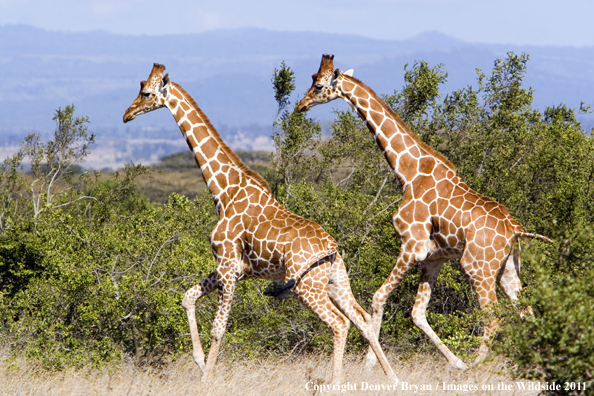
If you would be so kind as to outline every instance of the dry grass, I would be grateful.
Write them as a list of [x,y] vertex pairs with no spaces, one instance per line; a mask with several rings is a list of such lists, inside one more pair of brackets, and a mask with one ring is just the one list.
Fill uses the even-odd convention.
[[[141,369],[130,363],[121,363],[116,366],[99,370],[68,370],[58,373],[50,373],[37,370],[28,362],[7,360],[6,356],[0,357],[0,395],[164,395],[168,396],[183,395],[313,395],[330,394],[353,395],[391,395],[395,394],[452,395],[476,394],[493,395],[537,395],[537,391],[520,391],[515,381],[505,374],[504,363],[499,359],[465,371],[450,369],[441,356],[420,357],[404,361],[389,357],[401,383],[396,386],[396,390],[381,390],[382,386],[392,386],[379,368],[370,374],[364,373],[362,358],[351,355],[345,360],[342,385],[344,390],[328,390],[325,386],[330,377],[331,360],[327,357],[303,357],[281,360],[268,359],[237,362],[226,360],[218,364],[214,380],[207,385],[200,382],[201,372],[188,355],[160,370]],[[511,390],[500,390],[502,384],[511,385]],[[491,386],[493,390],[480,390],[484,386]],[[444,381],[448,387],[444,391]]]

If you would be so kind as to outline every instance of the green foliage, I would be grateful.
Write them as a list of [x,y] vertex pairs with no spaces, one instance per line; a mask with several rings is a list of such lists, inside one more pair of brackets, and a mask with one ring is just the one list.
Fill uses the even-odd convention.
[[278,108],[277,117],[289,103],[289,97],[291,93],[295,88],[295,76],[293,71],[282,60],[280,69],[274,69],[273,73],[272,82],[276,100],[278,104]]
[[[523,256],[528,260],[540,264],[533,266],[533,278],[529,287],[523,294],[522,304],[532,306],[535,316],[527,320],[522,320],[516,315],[508,315],[501,339],[505,341],[495,345],[498,351],[511,357],[516,364],[515,373],[532,379],[563,384],[567,382],[580,383],[588,388],[586,394],[590,394],[594,389],[594,379],[592,371],[594,364],[594,280],[593,261],[594,227],[580,228],[564,231],[559,237],[562,242],[557,251],[552,249],[548,252],[529,250]],[[571,392],[558,392],[562,394],[585,394],[577,391]]]

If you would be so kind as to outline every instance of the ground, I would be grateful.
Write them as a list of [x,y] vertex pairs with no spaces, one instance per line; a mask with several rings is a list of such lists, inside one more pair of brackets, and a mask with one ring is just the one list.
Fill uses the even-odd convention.
[[[343,381],[340,388],[329,389],[328,381],[330,377],[331,359],[327,356],[303,356],[255,360],[222,358],[222,362],[217,365],[213,382],[207,385],[199,382],[201,373],[188,354],[161,369],[139,368],[131,362],[124,362],[98,370],[92,369],[76,370],[72,369],[56,373],[49,373],[36,369],[32,363],[0,353],[0,395],[59,395],[63,396],[108,395],[164,395],[168,396],[185,395],[217,396],[238,395],[360,395],[458,395],[473,394],[496,395],[537,395],[538,391],[529,391],[536,383],[512,379],[506,372],[506,363],[499,358],[474,368],[464,371],[449,368],[444,359],[439,355],[421,356],[405,359],[387,354],[400,382],[396,385],[389,382],[379,367],[369,374],[363,372],[363,356],[347,355],[345,359]],[[523,382],[525,390],[520,389],[519,382]]]

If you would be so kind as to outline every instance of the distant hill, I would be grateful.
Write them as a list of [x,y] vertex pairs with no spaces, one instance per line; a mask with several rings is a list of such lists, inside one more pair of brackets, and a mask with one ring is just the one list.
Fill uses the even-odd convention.
[[[52,131],[52,117],[56,108],[75,103],[78,115],[89,115],[93,129],[98,132],[98,159],[92,166],[110,165],[133,160],[152,161],[186,147],[170,115],[163,111],[145,115],[126,125],[122,123],[122,114],[138,93],[139,82],[147,77],[153,62],[164,63],[174,80],[189,91],[232,147],[260,149],[270,147],[271,124],[276,111],[271,82],[272,71],[284,60],[297,74],[297,89],[293,102],[308,89],[322,53],[335,53],[335,66],[345,69],[354,68],[356,75],[379,93],[390,93],[403,86],[403,66],[424,59],[432,64],[443,63],[449,74],[448,83],[441,89],[444,93],[476,82],[476,67],[489,74],[495,59],[505,57],[508,51],[529,53],[531,57],[525,82],[535,88],[535,106],[541,107],[563,103],[576,108],[581,101],[594,104],[594,47],[581,48],[470,44],[436,32],[426,33],[406,41],[375,40],[363,37],[309,32],[280,32],[255,29],[219,30],[196,34],[153,36],[123,36],[100,31],[81,33],[47,31],[23,25],[7,25],[0,28],[0,146],[13,146],[26,133],[32,131]],[[311,114],[322,120],[332,120],[332,106],[312,109]],[[345,110],[346,105],[337,101],[332,105]]]

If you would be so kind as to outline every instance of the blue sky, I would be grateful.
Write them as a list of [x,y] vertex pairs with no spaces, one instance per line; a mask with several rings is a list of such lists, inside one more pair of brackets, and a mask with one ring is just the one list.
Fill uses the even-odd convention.
[[594,46],[594,1],[588,0],[408,0],[302,0],[298,2],[278,0],[165,0],[0,0],[0,25],[13,24],[27,24],[50,30],[74,31],[103,30],[115,33],[138,35],[156,35],[176,33],[193,33],[216,29],[230,29],[242,27],[252,27],[288,31],[318,31],[353,34],[380,39],[406,39],[427,31],[438,31],[468,42],[515,44]]

